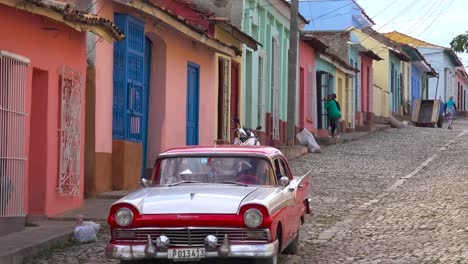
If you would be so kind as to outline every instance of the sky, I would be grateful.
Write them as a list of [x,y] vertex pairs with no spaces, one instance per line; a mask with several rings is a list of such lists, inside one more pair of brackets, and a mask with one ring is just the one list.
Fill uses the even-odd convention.
[[[356,0],[359,4],[372,19],[376,24],[373,28],[378,31],[384,33],[394,31],[398,31],[424,41],[434,44],[446,47],[450,47],[450,41],[456,36],[468,31],[468,0]],[[465,66],[468,66],[468,54],[464,53],[456,54],[461,58]]]

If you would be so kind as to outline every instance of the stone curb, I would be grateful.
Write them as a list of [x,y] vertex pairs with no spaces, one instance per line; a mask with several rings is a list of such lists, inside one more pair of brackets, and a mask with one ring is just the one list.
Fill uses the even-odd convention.
[[[22,238],[22,242],[25,245],[22,247],[18,245],[15,249],[8,250],[5,252],[0,252],[0,263],[5,264],[22,264],[26,258],[32,257],[39,254],[43,251],[52,248],[69,241],[73,238],[73,231],[72,229],[66,230],[49,235],[40,240],[33,240],[28,242],[27,238]],[[10,244],[15,244],[16,241],[11,241]]]

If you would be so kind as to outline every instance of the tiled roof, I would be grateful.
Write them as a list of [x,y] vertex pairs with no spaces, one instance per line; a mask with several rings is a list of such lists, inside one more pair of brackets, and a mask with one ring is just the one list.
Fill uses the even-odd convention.
[[323,51],[325,52],[321,52],[326,56],[329,57],[332,61],[336,63],[342,67],[348,70],[356,72],[359,72],[359,70],[351,65],[344,61],[336,55],[327,51]]
[[383,60],[383,59],[371,50],[369,50],[360,52],[362,54],[366,56],[372,58],[370,59],[376,60],[378,61]]
[[387,33],[383,33],[384,36],[396,42],[406,44],[412,44],[416,46],[427,47],[435,47],[444,48],[444,47],[433,44],[417,39],[405,34],[395,31]]
[[[77,26],[82,30],[86,30],[93,31],[93,27],[100,28],[98,29],[102,30],[117,40],[121,40],[125,38],[125,37],[118,27],[110,20],[101,17],[96,15],[80,11],[73,8],[68,4],[52,0],[19,0],[14,7],[20,9],[30,12],[34,13],[31,7],[36,7],[51,10],[56,13],[62,16],[64,21],[68,22]],[[0,3],[4,2],[0,0]]]
[[300,39],[316,50],[319,51],[325,51],[328,47],[326,44],[317,38],[312,36],[305,35],[301,35]]
[[392,40],[392,41],[404,44],[411,44],[418,47],[437,48],[443,49],[445,54],[447,55],[455,66],[461,66],[463,65],[459,58],[458,57],[452,49],[442,46],[433,44],[420,40],[399,32],[395,31],[391,32],[382,34],[387,38]]
[[214,37],[212,23],[224,24],[223,29],[229,28],[229,29],[235,38],[244,43],[253,49],[257,51],[257,45],[262,45],[249,35],[233,25],[227,19],[216,17],[215,13],[205,11],[200,8],[190,0],[141,0],[144,2],[161,10],[173,18],[177,20],[191,29],[205,36],[233,49],[237,55],[241,55],[242,51],[235,46],[222,42]]

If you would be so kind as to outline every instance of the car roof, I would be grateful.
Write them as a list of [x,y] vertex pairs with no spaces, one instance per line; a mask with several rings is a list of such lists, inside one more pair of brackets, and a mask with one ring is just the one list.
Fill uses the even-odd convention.
[[214,146],[192,146],[176,148],[169,149],[165,151],[160,154],[162,156],[174,155],[187,154],[204,154],[202,153],[211,154],[250,154],[259,155],[272,156],[276,154],[282,155],[281,151],[273,147],[267,146],[252,146],[230,145],[218,145]]

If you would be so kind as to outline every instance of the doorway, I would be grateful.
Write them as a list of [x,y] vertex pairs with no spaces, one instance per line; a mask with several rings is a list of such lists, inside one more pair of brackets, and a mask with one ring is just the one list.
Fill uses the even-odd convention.
[[186,145],[199,145],[199,87],[200,75],[199,77],[200,69],[200,65],[190,62],[188,63],[187,78],[187,99],[186,122]]

